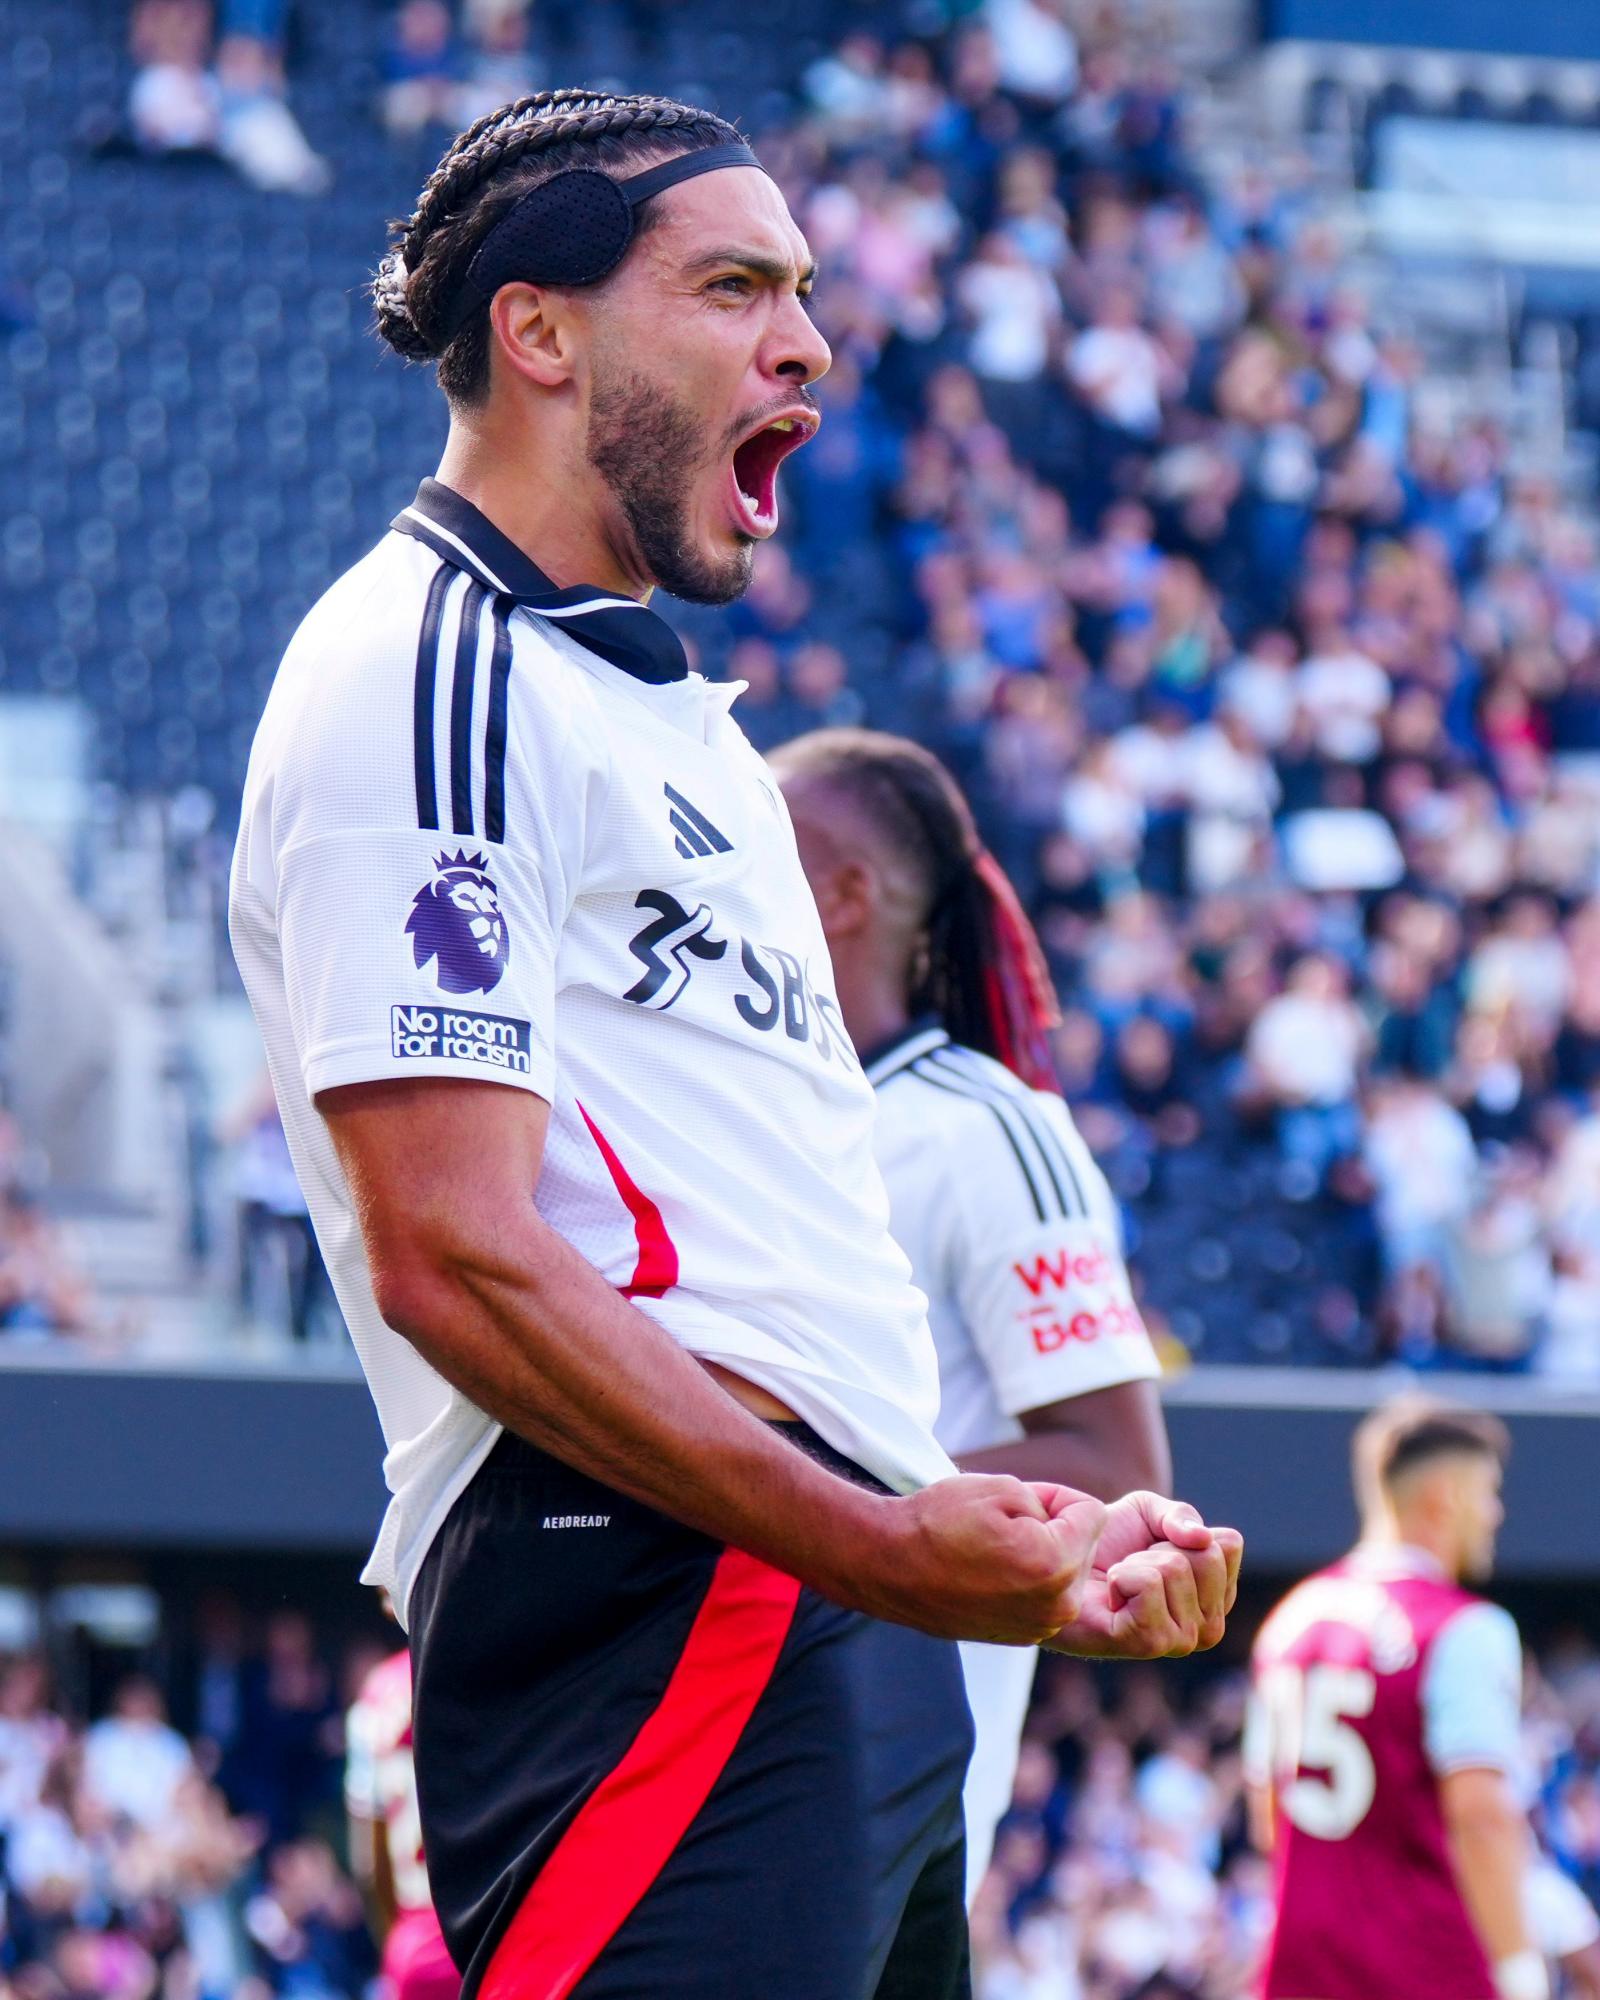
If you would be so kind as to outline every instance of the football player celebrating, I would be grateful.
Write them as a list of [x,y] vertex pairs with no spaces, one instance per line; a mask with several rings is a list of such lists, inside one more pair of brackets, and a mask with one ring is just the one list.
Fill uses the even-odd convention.
[[1357,1430],[1353,1452],[1362,1537],[1350,1555],[1297,1586],[1269,1617],[1257,1640],[1245,1757],[1257,1843],[1275,1860],[1275,1921],[1261,1980],[1264,2000],[1548,2000],[1548,1970],[1528,1928],[1526,1886],[1533,1845],[1515,1790],[1521,1707],[1521,1649],[1511,1616],[1465,1587],[1488,1576],[1503,1511],[1500,1492],[1509,1439],[1498,1419],[1470,1410],[1406,1397],[1374,1411]]
[[490,112],[449,145],[376,279],[378,331],[402,355],[434,363],[451,417],[439,473],[307,615],[280,665],[250,757],[232,885],[231,932],[320,1244],[382,1419],[391,1501],[367,1577],[390,1588],[412,1643],[416,1772],[432,1894],[468,2000],[762,1995],[762,2000],[957,2000],[967,1986],[959,1795],[970,1730],[952,1639],[972,1636],[1150,1657],[1217,1639],[1238,1556],[1189,1511],[1122,1506],[1040,1480],[959,1476],[931,1433],[938,1377],[923,1306],[892,1238],[872,1145],[873,1097],[838,1025],[822,935],[775,785],[714,687],[647,601],[656,585],[708,604],[736,598],[777,521],[780,462],[812,435],[828,350],[807,309],[813,262],[776,182],[726,122],[665,98],[553,90]]
[[[1160,1372],[1124,1270],[1115,1202],[1060,1096],[1044,1036],[1055,1007],[1039,945],[1003,874],[982,845],[962,793],[937,759],[912,741],[876,732],[836,728],[799,738],[773,755],[828,942],[842,1017],[879,1097],[875,1147],[891,1200],[891,1227],[926,1295],[940,1363],[941,1407],[935,1435],[964,1469],[1059,1481],[1108,1500],[1140,1488],[1166,1491],[1171,1465],[1155,1379]],[[964,1795],[969,1901],[988,1864],[996,1828],[1010,1801],[1036,1660],[1032,1652],[967,1642],[961,1652],[976,1741]]]

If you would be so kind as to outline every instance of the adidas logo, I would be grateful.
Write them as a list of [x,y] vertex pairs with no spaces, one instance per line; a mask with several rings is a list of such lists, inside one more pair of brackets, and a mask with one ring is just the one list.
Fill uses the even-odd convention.
[[663,789],[669,804],[669,819],[675,834],[675,843],[678,853],[685,858],[702,857],[732,851],[732,844],[708,818],[669,783],[665,783]]

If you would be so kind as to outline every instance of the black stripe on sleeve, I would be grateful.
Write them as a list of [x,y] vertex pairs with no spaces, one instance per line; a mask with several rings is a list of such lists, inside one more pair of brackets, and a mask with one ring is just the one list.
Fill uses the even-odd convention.
[[1044,1198],[1039,1183],[1020,1146],[1016,1136],[999,1103],[935,1073],[930,1066],[927,1058],[919,1058],[909,1066],[910,1072],[932,1087],[969,1100],[986,1104],[995,1118],[1005,1136],[1028,1188],[1038,1220],[1042,1222],[1048,1219]]
[[456,650],[451,706],[451,792],[453,832],[458,835],[472,835],[474,828],[471,773],[472,759],[471,724],[481,611],[486,594],[484,586],[475,580],[470,581],[462,603]]
[[1037,1109],[1035,1116],[1040,1130],[1047,1135],[1050,1143],[1060,1159],[1070,1180],[1078,1207],[1085,1216],[1090,1215],[1090,1208],[1084,1187],[1066,1140],[1056,1129],[1047,1112]]
[[508,688],[512,656],[512,638],[509,624],[510,600],[497,596],[493,605],[493,644],[485,740],[485,791],[484,838],[490,842],[503,842],[505,834],[505,772],[507,737]]
[[[1044,1158],[1053,1183],[1061,1190],[1055,1168],[1058,1164],[1071,1188],[1077,1212],[1087,1217],[1091,1212],[1080,1176],[1065,1140],[1036,1094],[1026,1084],[995,1081],[991,1070],[986,1073],[983,1059],[956,1043],[934,1053],[954,1074],[962,1074],[972,1086],[992,1091],[1015,1110]],[[1071,1211],[1063,1196],[1064,1212]]]
[[457,572],[450,564],[441,563],[435,572],[428,589],[418,643],[414,684],[414,769],[419,827],[437,829],[439,824],[434,752],[434,707],[440,627],[445,596]]
[[949,1059],[944,1050],[935,1050],[926,1059],[929,1064],[937,1066],[955,1088],[1004,1112],[1031,1141],[1048,1178],[1059,1213],[1064,1218],[1072,1213],[1052,1152],[1042,1137],[1031,1106],[1021,1092],[1015,1093],[986,1079],[980,1079]]

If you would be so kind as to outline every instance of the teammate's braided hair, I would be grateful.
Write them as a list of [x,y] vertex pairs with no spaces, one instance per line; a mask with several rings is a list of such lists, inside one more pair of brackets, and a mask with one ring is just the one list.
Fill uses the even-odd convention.
[[953,1039],[994,1057],[1035,1088],[1059,1089],[1048,1034],[1060,1019],[1054,988],[1036,934],[1004,873],[979,836],[970,808],[951,776],[934,756],[910,740],[863,729],[820,730],[784,746],[777,759],[785,776],[801,777],[846,794],[919,884],[922,933],[907,1002],[913,1014],[935,1013]]
[[[391,223],[389,248],[373,279],[377,333],[390,346],[408,360],[437,361],[440,386],[454,403],[470,406],[486,392],[489,376],[488,302],[472,314],[452,339],[447,335],[452,305],[475,250],[502,215],[530,189],[561,172],[581,167],[623,173],[662,159],[737,140],[737,130],[716,115],[665,97],[565,89],[534,93],[484,115],[453,140],[429,178],[410,218]],[[657,204],[652,199],[636,211],[634,237],[647,231]]]

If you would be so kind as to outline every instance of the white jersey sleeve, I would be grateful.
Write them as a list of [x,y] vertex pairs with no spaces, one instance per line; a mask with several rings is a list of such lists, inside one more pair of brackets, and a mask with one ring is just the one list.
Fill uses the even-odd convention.
[[[415,608],[398,617],[370,597],[319,608],[291,648],[283,672],[314,674],[318,662],[357,650],[371,669],[328,676],[327,699],[298,704],[295,740],[256,746],[272,760],[268,840],[250,848],[251,885],[271,900],[294,1039],[308,1096],[341,1085],[399,1076],[456,1076],[503,1081],[551,1097],[555,1071],[555,966],[564,919],[576,892],[590,793],[604,776],[604,745],[592,753],[580,703],[560,701],[568,677],[552,654],[550,676],[513,675],[509,605],[445,564],[431,580],[419,643]],[[412,667],[419,645],[437,662],[431,684]]]
[[1426,1753],[1433,1770],[1440,1775],[1463,1769],[1490,1768],[1512,1775],[1519,1764],[1522,1666],[1520,1642],[1514,1620],[1501,1606],[1480,1601],[1457,1613],[1435,1637],[1428,1657],[1421,1692]]
[[[989,1372],[999,1407],[1010,1417],[1124,1382],[1158,1377],[1159,1365],[1132,1293],[1113,1196],[1061,1100],[1031,1091],[1026,1098],[1026,1130],[1018,1117],[975,1121],[970,1135],[975,1149],[958,1162],[959,1198],[951,1203],[950,1269],[960,1313]],[[1033,1192],[1042,1182],[1046,1200],[1036,1203]]]

